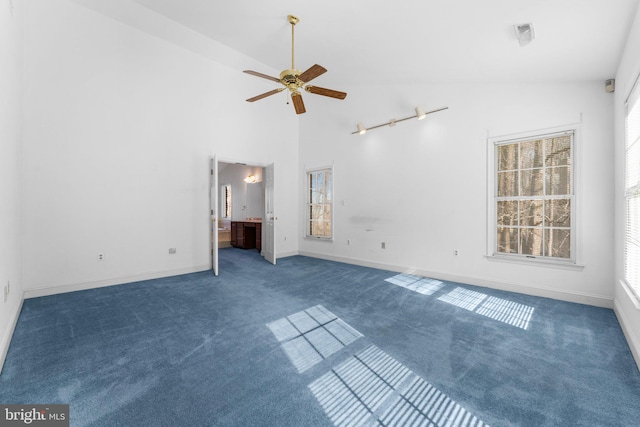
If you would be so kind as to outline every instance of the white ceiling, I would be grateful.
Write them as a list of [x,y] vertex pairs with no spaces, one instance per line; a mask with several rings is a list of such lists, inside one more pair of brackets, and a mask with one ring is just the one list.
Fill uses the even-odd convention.
[[[640,0],[403,0],[393,1],[349,0],[267,0],[216,1],[212,0],[133,0],[278,70],[291,68],[291,29],[286,17],[291,13],[301,18],[295,29],[295,67],[304,71],[316,62],[330,71],[315,82],[320,85],[346,91],[348,85],[363,84],[493,81],[564,82],[568,81],[603,80],[614,77],[626,37]],[[534,24],[536,38],[530,45],[520,48],[512,25],[529,22]]]

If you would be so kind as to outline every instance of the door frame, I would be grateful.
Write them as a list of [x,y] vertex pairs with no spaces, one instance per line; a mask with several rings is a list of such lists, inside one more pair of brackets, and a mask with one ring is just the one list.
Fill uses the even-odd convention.
[[275,215],[274,203],[275,185],[275,163],[272,163],[263,168],[264,192],[264,198],[263,221],[262,219],[264,237],[263,241],[265,250],[263,251],[263,255],[266,260],[274,265],[276,264],[276,250],[275,233],[277,217]]
[[[272,164],[275,173],[275,162],[266,163],[251,161],[246,161],[224,157],[220,157],[216,155],[212,155],[210,158],[212,163],[215,158],[216,173],[218,170],[218,163],[222,163],[235,164],[240,166],[259,167],[265,169]],[[220,201],[220,193],[218,188],[216,188],[215,195],[215,200],[213,200],[214,192],[210,190],[210,205],[215,207],[215,212],[219,211]],[[219,265],[217,265],[218,255],[218,244],[214,246],[212,237],[210,239],[211,249],[212,267],[213,269],[213,260],[216,259],[216,266],[219,271]],[[277,258],[275,252],[275,225],[273,226],[274,234],[272,241],[274,246],[273,251],[273,263],[274,265]],[[210,229],[211,236],[213,236],[214,230],[217,235],[217,220],[215,227],[212,220],[211,222]],[[266,218],[263,217],[262,222],[263,226],[262,228],[263,232],[266,231],[265,224]],[[275,195],[276,188],[275,181],[274,179],[273,192]],[[218,185],[219,177],[216,175],[215,178],[216,185]],[[264,248],[260,255],[264,257]],[[217,271],[213,273],[217,276]],[[265,210],[263,205],[263,214]],[[274,214],[275,218],[278,217]]]
[[210,160],[210,236],[209,240],[211,245],[211,259],[212,269],[214,276],[218,276],[219,271],[218,258],[218,244],[219,240],[218,231],[219,204],[218,177],[218,161],[215,154]]

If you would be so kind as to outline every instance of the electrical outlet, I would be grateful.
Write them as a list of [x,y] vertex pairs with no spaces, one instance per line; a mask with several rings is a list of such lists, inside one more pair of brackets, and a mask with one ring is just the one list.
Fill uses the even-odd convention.
[[351,240],[349,238],[347,241],[347,245],[350,245],[351,244]]
[[176,254],[176,248],[169,248],[169,254]]
[[386,244],[385,242],[381,242],[381,249],[386,249]]
[[97,258],[98,261],[102,261],[106,258],[105,257],[104,253],[98,253]]
[[453,255],[456,256],[460,255],[459,254],[459,251],[456,249],[453,250]]

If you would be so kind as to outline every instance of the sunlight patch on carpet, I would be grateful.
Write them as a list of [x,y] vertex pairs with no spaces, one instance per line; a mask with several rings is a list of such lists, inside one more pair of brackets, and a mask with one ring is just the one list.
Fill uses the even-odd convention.
[[437,299],[447,303],[473,312],[477,306],[488,296],[482,293],[459,287]]
[[336,427],[367,426],[375,425],[386,426],[465,426],[483,427],[487,425],[433,386],[415,374],[402,364],[378,348],[372,345],[341,364],[309,385],[310,389],[328,416]]
[[479,314],[502,322],[507,324],[527,330],[534,311],[534,307],[529,306],[522,304],[513,302],[505,299],[493,297],[489,297],[475,312]]
[[431,295],[444,287],[444,283],[438,280],[423,277],[415,275],[405,274],[399,274],[384,280],[388,282],[394,284],[424,295]]
[[265,325],[270,329],[293,364],[297,368],[298,372],[302,373],[356,340],[363,335],[321,305],[317,305]]
[[521,329],[527,330],[529,326],[531,318],[534,312],[534,307],[518,303],[504,299],[486,295],[486,294],[459,287],[438,298],[438,300],[467,310]]

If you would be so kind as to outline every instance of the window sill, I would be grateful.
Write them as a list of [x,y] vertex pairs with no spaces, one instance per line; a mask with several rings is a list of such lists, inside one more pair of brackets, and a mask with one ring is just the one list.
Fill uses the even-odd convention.
[[564,269],[578,271],[582,271],[585,266],[580,264],[536,258],[526,258],[510,256],[492,255],[485,255],[485,258],[491,261],[513,263],[525,265],[536,266],[551,268]]
[[328,242],[331,243],[333,242],[333,238],[319,237],[309,236],[305,236],[304,238],[305,240],[314,241]]

